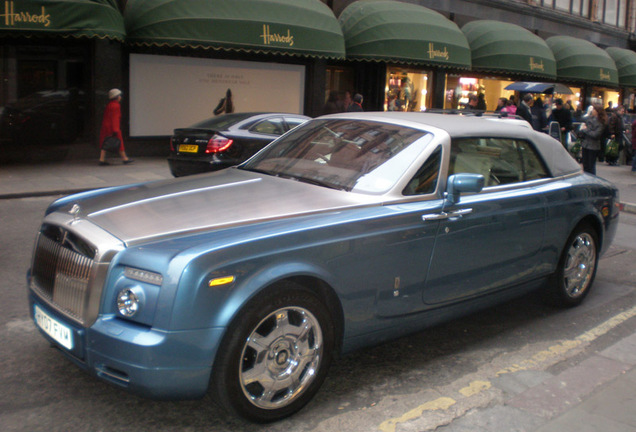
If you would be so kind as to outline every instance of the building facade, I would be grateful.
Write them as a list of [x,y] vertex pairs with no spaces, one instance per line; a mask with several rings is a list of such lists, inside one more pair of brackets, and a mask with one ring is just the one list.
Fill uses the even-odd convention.
[[543,97],[561,97],[582,108],[592,103],[623,104],[632,112],[636,107],[635,0],[381,0],[372,2],[351,0],[291,0],[287,2],[260,0],[197,2],[198,8],[183,0],[164,1],[159,8],[150,0],[7,0],[0,4],[0,157],[96,158],[100,123],[110,87],[123,89],[123,127],[129,155],[167,155],[171,129],[185,126],[213,115],[212,110],[228,89],[232,89],[237,111],[288,111],[314,116],[322,115],[328,95],[336,95],[345,103],[345,95],[363,94],[365,111],[401,110],[420,111],[435,108],[458,109],[465,105],[471,93],[479,94],[487,110],[494,110],[500,98],[519,97],[519,82],[540,82],[560,86]]

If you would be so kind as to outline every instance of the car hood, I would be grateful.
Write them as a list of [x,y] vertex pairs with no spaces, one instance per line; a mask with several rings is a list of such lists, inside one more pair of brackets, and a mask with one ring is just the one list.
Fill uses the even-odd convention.
[[72,213],[74,217],[88,220],[129,245],[137,244],[157,239],[221,228],[315,213],[371,204],[379,201],[379,197],[375,197],[339,191],[286,179],[231,168],[218,172],[156,182],[138,184],[90,194],[86,196],[78,195],[65,198],[63,206],[56,210]]

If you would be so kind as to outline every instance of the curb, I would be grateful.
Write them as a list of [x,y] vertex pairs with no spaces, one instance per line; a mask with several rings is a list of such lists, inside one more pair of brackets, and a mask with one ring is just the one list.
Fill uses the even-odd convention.
[[621,203],[623,207],[623,208],[622,212],[636,214],[636,204],[628,203]]
[[88,191],[103,188],[101,187],[97,187],[95,188],[84,188],[80,189],[60,190],[43,191],[31,192],[22,192],[7,194],[0,194],[0,200],[16,199],[37,197],[41,197],[61,195],[67,195],[84,192]]

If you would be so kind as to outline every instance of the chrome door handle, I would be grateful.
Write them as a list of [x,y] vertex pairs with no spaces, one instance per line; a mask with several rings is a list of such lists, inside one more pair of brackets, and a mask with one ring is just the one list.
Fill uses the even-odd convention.
[[421,216],[422,221],[429,221],[451,219],[459,219],[464,215],[469,214],[473,212],[473,208],[467,208],[451,212],[443,212],[437,213],[425,214]]
[[450,212],[448,214],[449,217],[460,217],[464,215],[469,214],[473,212],[473,209],[471,208],[464,208],[466,209],[461,209],[456,211]]
[[424,221],[443,220],[448,218],[449,216],[447,213],[443,212],[439,213],[427,214],[421,216],[422,220]]

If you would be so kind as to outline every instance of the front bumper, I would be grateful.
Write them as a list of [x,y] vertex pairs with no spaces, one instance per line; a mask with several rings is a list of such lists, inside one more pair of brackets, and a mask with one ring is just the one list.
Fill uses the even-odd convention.
[[38,298],[33,292],[29,291],[30,318],[34,319],[34,309],[36,305],[47,314],[71,330],[74,343],[71,350],[64,347],[40,329],[43,336],[52,344],[58,348],[76,365],[103,380],[126,389],[132,393],[154,399],[190,399],[202,397],[206,393],[210,378],[212,363],[222,336],[222,328],[217,328],[167,332],[128,322],[112,316],[100,316],[91,327],[83,328],[67,319]]

